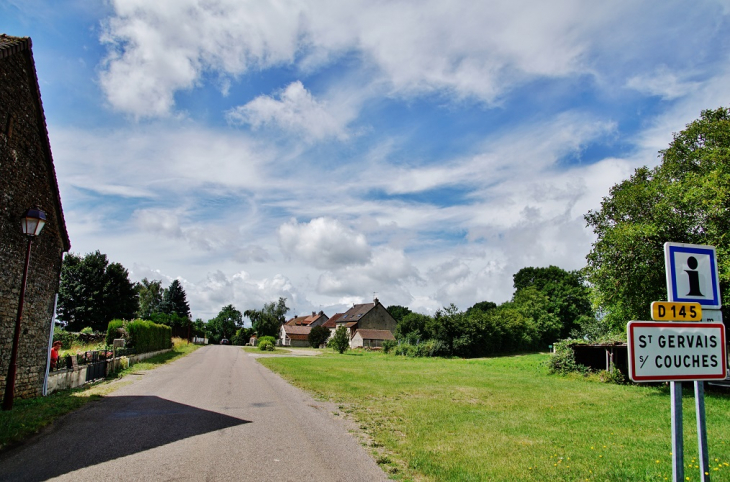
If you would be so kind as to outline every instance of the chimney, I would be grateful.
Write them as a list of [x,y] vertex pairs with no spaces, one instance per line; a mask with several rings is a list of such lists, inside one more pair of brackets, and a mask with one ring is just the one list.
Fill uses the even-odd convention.
[[316,316],[316,312],[314,311],[312,311],[312,316]]

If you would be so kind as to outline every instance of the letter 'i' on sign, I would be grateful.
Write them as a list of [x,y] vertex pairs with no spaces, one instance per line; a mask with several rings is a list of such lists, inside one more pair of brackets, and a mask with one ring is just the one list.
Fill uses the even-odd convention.
[[719,310],[721,305],[718,270],[715,248],[711,246],[683,244],[679,243],[664,243],[667,284],[667,289],[669,301],[678,302],[699,302],[703,309],[712,309]]

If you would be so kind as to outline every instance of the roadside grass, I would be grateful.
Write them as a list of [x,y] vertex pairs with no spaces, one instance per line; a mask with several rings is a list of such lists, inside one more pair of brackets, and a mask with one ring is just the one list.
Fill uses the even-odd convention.
[[[459,481],[485,480],[506,481],[591,480],[672,480],[670,404],[668,387],[606,384],[584,378],[548,375],[544,363],[548,356],[543,354],[468,360],[394,357],[380,353],[351,352],[343,355],[329,354],[304,358],[260,358],[260,362],[300,387],[321,398],[338,403],[341,411],[354,418],[369,440],[376,459],[391,476],[405,480]],[[712,481],[730,481],[730,395],[711,392],[705,396]],[[694,407],[691,390],[686,390],[684,396],[684,441],[687,481],[700,480]]]
[[288,354],[292,352],[292,351],[288,349],[284,349],[276,347],[273,351],[263,351],[256,347],[244,346],[242,349],[248,353],[269,354]]
[[188,344],[183,340],[173,339],[174,344],[172,351],[155,356],[134,365],[125,370],[112,374],[104,381],[98,382],[74,389],[66,390],[54,393],[46,397],[41,397],[30,399],[15,399],[12,411],[0,411],[0,452],[22,442],[38,432],[61,416],[78,409],[90,402],[98,399],[131,382],[120,382],[119,379],[129,374],[144,370],[149,370],[178,359],[196,350],[200,345]]

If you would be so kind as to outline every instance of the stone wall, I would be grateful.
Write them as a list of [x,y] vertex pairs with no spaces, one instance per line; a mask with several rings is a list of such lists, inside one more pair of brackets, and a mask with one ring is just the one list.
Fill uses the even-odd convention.
[[0,49],[0,395],[4,394],[10,359],[28,239],[22,232],[20,220],[27,209],[36,207],[46,212],[48,220],[41,234],[33,240],[21,328],[15,391],[15,398],[35,397],[41,394],[47,358],[48,343],[55,299],[58,286],[63,252],[69,248],[47,136],[29,41],[27,47],[9,55]]
[[360,329],[365,329],[386,330],[394,332],[397,325],[397,323],[384,306],[377,301],[375,305],[362,319],[359,320],[357,328]]

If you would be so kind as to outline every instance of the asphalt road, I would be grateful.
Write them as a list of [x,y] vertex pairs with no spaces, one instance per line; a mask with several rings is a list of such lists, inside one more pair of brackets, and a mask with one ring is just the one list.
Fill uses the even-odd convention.
[[122,379],[132,383],[60,420],[28,443],[0,456],[0,480],[34,481],[51,479],[81,481],[123,480],[362,481],[388,480],[385,474],[341,422],[333,417],[325,404],[317,402],[259,364],[238,346],[207,346],[171,364]]

